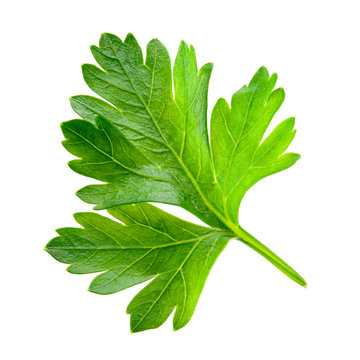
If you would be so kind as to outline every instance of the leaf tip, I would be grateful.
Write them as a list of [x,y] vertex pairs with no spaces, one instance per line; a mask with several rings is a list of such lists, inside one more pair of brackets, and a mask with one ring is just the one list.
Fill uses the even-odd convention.
[[75,194],[79,199],[83,201],[88,203],[87,199],[87,195],[86,190],[87,186],[84,187],[76,191]]
[[88,292],[96,294],[100,294],[98,292],[97,293],[95,289],[92,285],[91,283],[87,290]]
[[130,32],[126,35],[126,37],[124,42],[128,44],[128,43],[132,41],[136,41],[136,39],[134,35]]
[[285,97],[285,92],[284,88],[280,87],[275,90],[273,91],[276,92],[274,91],[279,92],[277,93],[281,94],[282,97]]
[[278,74],[276,72],[272,74],[270,78],[270,80],[274,85],[275,87],[275,84],[278,78]]
[[291,117],[290,117],[286,120],[284,121],[287,121],[289,125],[289,127],[294,128],[295,124],[295,117],[293,116]]
[[85,212],[76,212],[78,213],[74,213],[73,216],[73,217],[78,224],[79,222],[81,226],[81,221],[85,219],[83,218],[85,218],[87,213]]
[[268,69],[264,66],[262,66],[258,69],[257,74],[258,74],[263,76],[269,78],[270,74],[269,76],[269,72]]
[[[181,40],[180,42],[179,49],[188,51],[190,50],[188,45],[185,40]],[[192,46],[191,44],[190,49]]]
[[139,328],[138,323],[136,324],[132,323],[130,319],[130,333],[136,333],[140,332],[144,330],[145,330],[147,329],[143,329]]
[[107,207],[103,204],[99,204],[95,206],[92,208],[95,210],[105,210],[106,208]]
[[92,53],[93,54],[100,50],[98,46],[94,45],[92,45],[91,44],[90,49]]
[[[81,68],[83,76],[86,82],[87,77],[89,74],[91,67],[95,67],[96,66],[89,64],[85,63],[81,65]],[[94,52],[94,47],[90,47],[90,48],[92,52],[93,54]]]
[[204,64],[201,69],[204,69],[211,72],[213,70],[214,64],[211,62]]
[[174,332],[179,330],[185,326],[183,325],[179,325],[179,323],[175,323],[174,321],[173,326],[173,330]]
[[111,38],[116,38],[118,37],[113,34],[107,32],[103,32],[100,37],[99,44],[101,46],[105,44],[103,43],[107,43],[111,42]]

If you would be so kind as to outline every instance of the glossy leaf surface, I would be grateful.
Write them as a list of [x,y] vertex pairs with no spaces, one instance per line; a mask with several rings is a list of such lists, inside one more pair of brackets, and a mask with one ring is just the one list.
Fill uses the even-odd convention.
[[94,213],[78,213],[73,216],[83,228],[62,228],[57,230],[59,236],[49,242],[46,249],[53,257],[59,261],[70,264],[68,271],[75,274],[103,272],[92,281],[89,290],[99,294],[110,294],[154,278],[129,304],[127,311],[131,316],[131,330],[134,332],[159,327],[176,307],[173,323],[175,329],[181,328],[190,320],[209,272],[217,257],[227,244],[231,236],[221,231],[192,224],[177,218],[149,204],[135,204],[112,208],[109,213],[123,222],[125,225]]
[[[264,134],[285,96],[282,88],[275,89],[277,74],[270,75],[264,66],[259,69],[248,85],[244,86],[233,95],[230,106],[223,98],[219,99],[212,112],[210,124],[210,140],[207,125],[207,97],[212,64],[206,64],[198,70],[194,48],[181,41],[172,72],[169,54],[161,42],[152,39],[147,47],[145,60],[136,39],[130,33],[123,42],[113,34],[102,34],[99,46],[92,46],[91,51],[99,66],[83,64],[83,75],[87,85],[101,98],[85,95],[71,97],[71,106],[81,118],[63,123],[64,147],[76,158],[68,164],[74,171],[103,183],[83,187],[76,193],[82,200],[95,206],[97,210],[106,209],[125,225],[92,213],[75,214],[75,218],[84,229],[64,228],[59,230],[59,236],[48,244],[47,249],[57,260],[71,264],[68,270],[75,273],[104,272],[95,278],[90,287],[91,291],[102,294],[112,293],[153,278],[152,282],[141,291],[129,305],[132,331],[139,331],[160,326],[175,308],[174,328],[178,329],[189,321],[210,269],[231,237],[241,241],[256,251],[293,280],[306,287],[304,279],[293,269],[238,224],[238,214],[241,201],[248,190],[261,179],[292,166],[301,157],[294,153],[284,153],[294,137],[294,118],[285,119],[264,139]],[[147,202],[164,203],[179,206],[190,212],[207,224],[208,228],[188,223],[151,206]]]

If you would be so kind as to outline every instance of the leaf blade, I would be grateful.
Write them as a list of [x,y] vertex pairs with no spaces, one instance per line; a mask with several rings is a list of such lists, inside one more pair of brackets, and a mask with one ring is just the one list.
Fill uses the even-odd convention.
[[[84,228],[63,228],[58,230],[60,236],[50,241],[45,249],[57,260],[70,264],[68,271],[79,274],[101,272],[90,284],[89,290],[98,294],[111,294],[148,280],[154,278],[133,300],[129,305],[128,310],[132,318],[131,323],[133,332],[145,330],[159,326],[165,321],[175,307],[181,307],[181,317],[177,311],[174,320],[174,328],[182,327],[190,320],[208,275],[217,257],[225,247],[231,236],[223,232],[185,222],[149,204],[127,205],[110,210],[112,214],[120,215],[124,219],[124,213],[132,213],[136,221],[131,220],[126,216],[127,224],[123,225],[115,221],[93,213],[75,213],[75,219]],[[184,285],[192,289],[191,298],[186,297]],[[182,287],[178,287],[179,276],[183,276]],[[194,268],[202,267],[202,271],[197,272]],[[152,292],[155,285],[157,292]],[[159,289],[159,283],[164,285]]]
[[[77,158],[69,162],[70,169],[82,175],[93,178],[104,183],[85,187],[76,192],[81,200],[95,205],[94,209],[105,209],[120,222],[90,213],[75,214],[75,219],[83,228],[58,228],[58,236],[49,242],[46,249],[56,260],[70,264],[67,270],[74,274],[100,273],[90,284],[89,291],[99,294],[110,294],[151,279],[150,283],[134,297],[128,308],[132,333],[160,326],[176,308],[172,324],[175,330],[180,329],[190,320],[210,270],[230,239],[238,239],[259,253],[290,278],[301,285],[306,286],[304,279],[292,268],[238,224],[238,212],[243,196],[254,184],[267,176],[291,167],[300,157],[297,153],[285,153],[295,135],[294,118],[289,118],[282,122],[264,139],[267,127],[284,100],[285,93],[282,88],[275,89],[277,74],[270,75],[265,67],[259,69],[250,82],[233,95],[230,106],[222,97],[216,104],[211,115],[210,142],[207,127],[207,97],[212,64],[206,64],[198,70],[194,47],[181,42],[172,73],[170,57],[164,45],[156,39],[149,42],[144,59],[140,46],[130,33],[124,41],[114,35],[106,33],[100,37],[99,46],[92,46],[91,51],[100,67],[88,64],[82,66],[84,79],[90,88],[104,100],[92,96],[82,95],[71,98],[71,106],[83,120],[72,120],[62,124],[62,130],[65,137],[64,147]],[[164,203],[182,207],[195,215],[211,227],[207,228],[186,222],[158,209],[146,202]]]

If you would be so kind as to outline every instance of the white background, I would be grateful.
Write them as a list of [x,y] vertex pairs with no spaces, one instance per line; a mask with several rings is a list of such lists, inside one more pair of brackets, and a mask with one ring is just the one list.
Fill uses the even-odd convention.
[[[21,359],[107,359],[244,359],[249,360],[360,359],[360,303],[359,172],[360,32],[358,1],[180,1],[4,1],[0,8],[1,44],[0,55],[1,127],[1,281],[0,312],[1,336],[0,357],[5,360]],[[239,242],[230,243],[213,268],[192,319],[184,329],[173,333],[171,318],[159,329],[130,335],[126,306],[142,285],[110,296],[95,295],[86,291],[93,275],[76,276],[66,272],[64,264],[58,263],[42,250],[48,240],[55,236],[54,228],[75,225],[71,213],[92,210],[74,195],[75,191],[93,181],[72,172],[65,163],[73,157],[61,147],[60,122],[76,117],[67,101],[71,95],[91,94],[82,79],[80,64],[87,62],[94,63],[88,45],[97,44],[101,32],[111,32],[123,38],[131,31],[144,49],[150,38],[157,37],[166,45],[173,60],[180,40],[184,39],[195,46],[199,65],[211,60],[215,65],[210,85],[209,109],[221,95],[230,101],[231,94],[247,82],[261,64],[280,75],[278,85],[285,88],[287,98],[272,125],[289,116],[296,115],[297,135],[290,149],[303,155],[293,168],[263,180],[246,195],[240,211],[240,224],[280,255],[308,281],[308,288],[304,289],[291,281],[260,256]],[[179,216],[198,221],[178,208],[166,207]]]

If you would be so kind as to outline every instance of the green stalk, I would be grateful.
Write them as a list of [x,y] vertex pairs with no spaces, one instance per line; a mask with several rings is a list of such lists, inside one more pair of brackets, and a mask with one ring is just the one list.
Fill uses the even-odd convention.
[[307,282],[291,267],[267,247],[254,237],[245,230],[239,226],[237,229],[233,229],[235,233],[238,237],[234,238],[242,242],[254,250],[265,258],[286,275],[291,279],[302,286],[307,287]]

